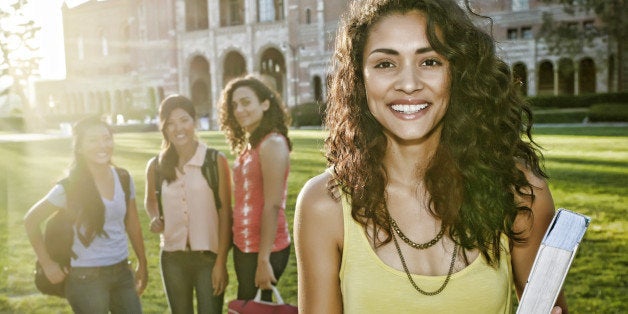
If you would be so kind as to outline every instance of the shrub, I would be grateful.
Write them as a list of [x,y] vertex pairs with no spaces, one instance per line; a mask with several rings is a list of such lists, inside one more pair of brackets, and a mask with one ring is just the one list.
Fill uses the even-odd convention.
[[547,95],[528,97],[527,100],[529,105],[535,108],[586,108],[596,104],[605,103],[628,103],[628,93],[624,92],[622,93],[607,93],[599,94],[569,95],[547,96]]
[[12,116],[8,117],[0,117],[0,131],[15,131],[19,132],[24,131],[24,127],[25,127],[23,118],[20,116]]
[[290,108],[290,112],[292,120],[293,125],[297,127],[304,126],[318,126],[322,125],[323,117],[325,110],[325,104],[313,102],[314,103],[306,103],[295,106]]
[[610,103],[598,104],[591,107],[589,111],[589,121],[594,122],[628,122],[628,102],[623,103]]
[[587,110],[579,110],[577,111],[562,111],[542,112],[544,111],[533,112],[533,120],[535,124],[540,123],[581,123],[587,116]]

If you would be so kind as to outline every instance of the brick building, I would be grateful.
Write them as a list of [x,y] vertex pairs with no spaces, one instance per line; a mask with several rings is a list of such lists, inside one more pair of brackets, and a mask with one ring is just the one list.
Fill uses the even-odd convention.
[[[288,105],[325,101],[326,77],[339,17],[349,0],[109,0],[103,1],[91,0],[75,7],[63,9],[67,76],[65,80],[40,82],[36,85],[36,103],[47,116],[66,117],[87,113],[100,113],[115,121],[154,115],[158,104],[165,95],[177,93],[191,97],[200,115],[209,118],[211,128],[216,128],[216,105],[221,90],[229,79],[247,73],[263,74],[271,80]],[[597,39],[595,47],[585,48],[582,54],[570,56],[552,56],[544,43],[536,38],[545,11],[552,11],[558,19],[565,19],[584,30],[599,23],[592,14],[567,16],[560,6],[548,6],[537,0],[490,0],[471,2],[477,12],[492,18],[494,23],[492,31],[504,59],[512,66],[514,75],[522,81],[526,95],[549,94],[574,94],[617,91],[615,44],[604,38]]]

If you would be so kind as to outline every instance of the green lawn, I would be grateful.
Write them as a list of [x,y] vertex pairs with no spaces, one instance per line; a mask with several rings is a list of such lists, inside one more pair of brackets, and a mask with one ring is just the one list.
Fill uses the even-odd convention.
[[[546,167],[551,177],[550,183],[556,205],[590,215],[592,222],[568,276],[565,289],[571,313],[626,313],[628,253],[626,255],[628,201],[625,196],[628,183],[628,127],[575,127],[571,128],[535,128],[536,139],[545,149]],[[71,313],[64,300],[40,295],[32,284],[34,254],[26,238],[21,219],[28,208],[48,191],[52,184],[62,176],[70,160],[71,150],[69,138],[44,141],[0,144],[0,273],[0,313]],[[143,208],[145,162],[159,150],[161,133],[150,133],[125,133],[116,135],[115,163],[130,170],[137,187],[137,196],[150,266],[150,284],[141,299],[146,313],[167,313],[167,305],[158,268],[158,237],[147,231],[148,221]],[[294,143],[289,180],[287,215],[291,222],[297,194],[305,181],[312,176],[324,170],[325,162],[322,152],[324,135],[322,131],[294,130],[290,133]],[[279,285],[285,302],[296,304],[297,279],[294,252]],[[217,132],[200,132],[201,139],[222,151],[232,160],[223,136]],[[235,298],[235,275],[230,264],[230,282],[225,301]]]

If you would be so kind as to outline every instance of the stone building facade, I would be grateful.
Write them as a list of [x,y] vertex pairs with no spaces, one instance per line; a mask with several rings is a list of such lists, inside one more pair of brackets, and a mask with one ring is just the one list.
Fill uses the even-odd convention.
[[[200,116],[208,118],[210,128],[216,129],[216,105],[221,90],[230,79],[248,73],[256,73],[270,80],[289,107],[299,104],[325,101],[326,79],[339,17],[349,0],[110,0],[104,1],[90,0],[74,8],[63,7],[67,76],[65,80],[41,82],[36,85],[36,102],[42,112],[49,116],[70,116],[88,113],[99,113],[110,118],[113,123],[155,115],[158,104],[166,95],[176,93],[191,97]],[[522,90],[526,95],[549,94],[574,94],[617,91],[615,60],[615,44],[601,37],[593,48],[586,48],[582,54],[573,56],[556,56],[551,54],[543,42],[535,38],[542,22],[542,13],[549,10],[559,19],[565,19],[584,29],[596,25],[596,17],[590,14],[567,16],[559,6],[548,6],[537,0],[491,0],[472,2],[476,11],[493,19],[492,34],[498,42],[499,53],[512,67],[515,76],[522,81]]]

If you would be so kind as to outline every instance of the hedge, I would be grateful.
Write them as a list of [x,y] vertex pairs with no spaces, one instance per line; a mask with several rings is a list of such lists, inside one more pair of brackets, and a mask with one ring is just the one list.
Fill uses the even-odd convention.
[[589,110],[589,121],[594,122],[628,122],[628,102],[623,103],[609,103],[599,104],[592,106]]
[[623,92],[621,93],[614,93],[592,94],[577,95],[539,96],[527,97],[528,104],[534,108],[587,108],[593,105],[603,103],[628,103],[628,92]]
[[533,120],[535,124],[540,123],[581,123],[587,118],[588,114],[587,110],[582,110],[578,111],[554,112],[533,112]]
[[292,120],[292,124],[296,127],[305,126],[318,126],[322,125],[324,112],[325,112],[325,104],[313,102],[311,103],[306,103],[295,106],[290,108],[290,112]]
[[24,120],[21,116],[19,117],[15,116],[12,116],[8,117],[0,117],[0,131],[14,131],[21,132],[25,130]]

